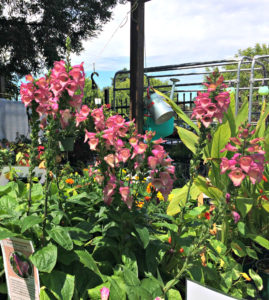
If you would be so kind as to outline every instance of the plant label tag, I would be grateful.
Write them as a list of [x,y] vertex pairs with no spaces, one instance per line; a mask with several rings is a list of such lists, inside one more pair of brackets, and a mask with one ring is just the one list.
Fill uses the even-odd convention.
[[232,300],[237,299],[218,292],[210,288],[205,287],[198,283],[194,282],[190,280],[187,280],[187,300],[198,300],[196,299],[203,300],[217,300],[215,299],[222,300]]
[[7,286],[8,295],[10,300],[39,300],[40,285],[39,281],[39,277],[37,268],[30,262],[29,257],[34,251],[34,249],[31,241],[13,237],[1,240],[1,248],[3,257]]

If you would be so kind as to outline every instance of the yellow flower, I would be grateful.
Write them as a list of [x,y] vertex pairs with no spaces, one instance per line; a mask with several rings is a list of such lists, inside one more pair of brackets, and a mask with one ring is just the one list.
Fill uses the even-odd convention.
[[128,172],[124,169],[122,169],[122,173],[126,174]]
[[86,168],[83,169],[84,172],[88,172],[90,170]]
[[144,201],[138,201],[137,203],[136,201],[136,206],[140,208],[142,208],[144,205]]
[[135,176],[134,178],[135,180],[139,180],[139,176]]
[[245,273],[240,273],[240,276],[241,274],[243,278],[248,281],[251,281],[251,278]]
[[69,178],[64,181],[68,184],[73,184],[74,182],[75,181],[71,178]]
[[157,198],[161,201],[165,200],[164,199],[164,198],[161,192],[159,191],[157,194]]

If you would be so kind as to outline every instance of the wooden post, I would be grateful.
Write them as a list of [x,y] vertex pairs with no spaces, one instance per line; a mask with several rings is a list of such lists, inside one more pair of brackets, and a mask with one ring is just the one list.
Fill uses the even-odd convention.
[[150,0],[129,0],[131,3],[131,7],[130,42],[130,120],[135,119],[138,133],[143,133],[144,104],[143,96],[144,86],[144,2],[148,1]]

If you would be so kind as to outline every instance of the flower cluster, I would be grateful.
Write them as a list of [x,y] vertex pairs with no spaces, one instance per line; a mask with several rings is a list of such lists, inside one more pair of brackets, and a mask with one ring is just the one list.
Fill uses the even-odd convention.
[[61,127],[64,129],[68,126],[70,118],[71,119],[75,111],[79,111],[81,106],[83,95],[83,91],[85,83],[85,75],[83,65],[83,63],[70,67],[63,61],[56,61],[53,68],[47,76],[35,80],[31,75],[27,75],[26,78],[27,82],[21,84],[20,92],[22,101],[26,107],[31,106],[33,101],[37,104],[36,110],[42,119],[41,120],[41,128],[45,127],[48,115],[52,115],[54,118],[58,114],[60,118]]
[[[164,149],[160,144],[163,140],[152,141],[153,133],[147,132],[144,136],[136,133],[134,121],[126,121],[121,115],[113,115],[107,116],[107,107],[101,107],[89,111],[95,126],[95,132],[90,132],[86,130],[85,137],[85,142],[88,142],[90,149],[98,153],[96,168],[89,168],[89,175],[94,175],[97,182],[103,186],[104,200],[106,204],[110,205],[118,192],[122,201],[124,201],[130,210],[134,201],[135,189],[133,187],[136,180],[131,179],[135,176],[144,180],[147,176],[155,187],[156,191],[161,193],[166,200],[173,186],[174,168],[171,164],[172,160],[168,156]],[[128,169],[127,174],[123,170]]]
[[260,182],[262,178],[264,170],[265,156],[264,157],[265,152],[260,145],[260,142],[264,140],[264,138],[258,138],[250,139],[255,132],[255,130],[250,131],[250,126],[249,124],[244,128],[240,127],[238,137],[234,137],[230,138],[231,143],[228,143],[225,147],[221,152],[227,151],[236,153],[229,159],[223,156],[220,166],[222,174],[229,171],[228,177],[232,180],[234,186],[240,186],[245,177],[249,178],[252,184]]
[[221,88],[227,87],[223,82],[224,79],[222,75],[220,77],[218,72],[213,72],[212,76],[207,78],[209,82],[204,84],[207,88],[207,92],[203,93],[199,92],[194,102],[196,106],[194,109],[191,118],[195,117],[196,119],[201,121],[203,125],[207,128],[211,124],[215,117],[222,124],[223,113],[226,112],[230,103],[230,99],[229,92],[221,91]]

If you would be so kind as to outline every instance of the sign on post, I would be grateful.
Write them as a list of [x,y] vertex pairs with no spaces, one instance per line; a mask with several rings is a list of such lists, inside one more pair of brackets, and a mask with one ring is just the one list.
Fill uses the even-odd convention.
[[1,241],[1,247],[3,256],[5,272],[7,284],[8,295],[10,300],[39,300],[39,294],[40,288],[38,271],[36,267],[30,262],[29,257],[34,251],[33,246],[31,241],[13,237],[12,238],[8,238]]

